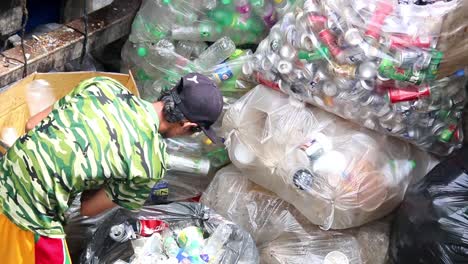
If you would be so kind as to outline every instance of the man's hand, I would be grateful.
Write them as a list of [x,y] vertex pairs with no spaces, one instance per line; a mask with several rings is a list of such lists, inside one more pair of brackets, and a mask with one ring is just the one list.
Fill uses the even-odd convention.
[[52,106],[49,106],[49,107],[40,112],[33,116],[27,121],[25,129],[27,133],[28,132],[31,130],[45,118],[49,115],[52,110]]
[[95,216],[103,212],[113,208],[117,206],[107,195],[104,189],[101,189],[96,191],[89,191],[83,192],[82,196],[81,207],[80,211],[82,216],[91,216],[89,217]]

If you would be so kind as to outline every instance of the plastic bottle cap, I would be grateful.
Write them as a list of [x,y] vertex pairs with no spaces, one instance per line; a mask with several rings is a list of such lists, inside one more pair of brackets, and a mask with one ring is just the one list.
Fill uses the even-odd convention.
[[410,160],[409,162],[412,169],[415,169],[416,167],[416,162],[414,160]]
[[324,259],[323,264],[349,264],[349,260],[347,256],[343,253],[339,251],[332,251],[327,254]]
[[240,49],[236,49],[234,53],[229,57],[230,60],[235,59],[241,56],[244,52],[244,50]]
[[202,142],[206,145],[210,145],[214,143],[208,138],[207,138]]
[[140,47],[137,49],[137,53],[139,57],[145,57],[147,54],[147,49],[144,47]]
[[255,161],[256,158],[255,153],[254,153],[246,146],[242,143],[238,142],[240,143],[236,145],[234,149],[234,159],[238,162],[244,165],[246,165],[250,164]]
[[457,77],[462,77],[466,74],[465,73],[464,69],[459,69],[461,70],[456,71],[454,75]]

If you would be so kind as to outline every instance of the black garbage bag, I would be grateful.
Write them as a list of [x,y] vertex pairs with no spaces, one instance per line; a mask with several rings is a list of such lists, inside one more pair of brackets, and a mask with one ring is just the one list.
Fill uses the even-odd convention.
[[109,235],[112,227],[136,219],[155,219],[160,220],[168,224],[170,229],[177,226],[188,224],[196,226],[201,228],[209,234],[213,234],[219,225],[230,225],[232,232],[223,248],[224,248],[223,254],[219,258],[219,263],[228,264],[259,264],[258,250],[253,239],[248,232],[231,222],[222,217],[207,207],[199,203],[188,203],[182,202],[163,205],[157,205],[145,206],[137,213],[132,212],[122,209],[114,210],[105,216],[95,231],[91,240],[82,254],[80,262],[89,264],[112,263],[121,260],[126,262],[131,260],[135,253],[134,249],[130,240],[118,242]]
[[404,201],[398,211],[394,223],[391,237],[390,256],[393,263],[406,264],[431,263],[429,264],[468,263],[468,146],[464,147],[450,156],[438,165],[408,191]]

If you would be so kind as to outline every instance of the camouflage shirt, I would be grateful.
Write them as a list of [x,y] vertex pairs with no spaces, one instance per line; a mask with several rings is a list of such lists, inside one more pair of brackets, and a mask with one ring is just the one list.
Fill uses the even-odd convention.
[[104,187],[107,194],[116,204],[131,210],[140,208],[149,195],[152,187],[164,174],[167,154],[165,144],[158,133],[159,121],[157,114],[151,104],[140,99],[128,92],[121,84],[110,78],[98,77],[83,82],[68,95],[57,102],[49,116],[31,131],[20,138],[0,161],[0,209],[14,223],[23,228],[48,237],[64,237],[63,225],[65,212],[69,206],[69,201],[82,191]]

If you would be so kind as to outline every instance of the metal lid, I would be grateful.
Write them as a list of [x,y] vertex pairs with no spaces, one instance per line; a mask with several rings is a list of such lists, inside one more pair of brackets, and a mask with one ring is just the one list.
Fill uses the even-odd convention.
[[295,58],[296,54],[296,50],[290,45],[283,45],[280,50],[280,56],[283,58],[287,60],[293,60]]
[[358,69],[359,75],[361,78],[366,79],[373,79],[377,74],[377,66],[374,62],[368,61],[367,61],[360,64]]
[[278,64],[277,68],[279,73],[283,74],[287,74],[291,73],[291,72],[293,68],[292,64],[288,61],[284,60],[282,60],[278,62]]
[[363,38],[360,33],[358,29],[354,28],[351,28],[347,30],[344,36],[345,41],[350,45],[355,46],[356,46],[363,42]]

